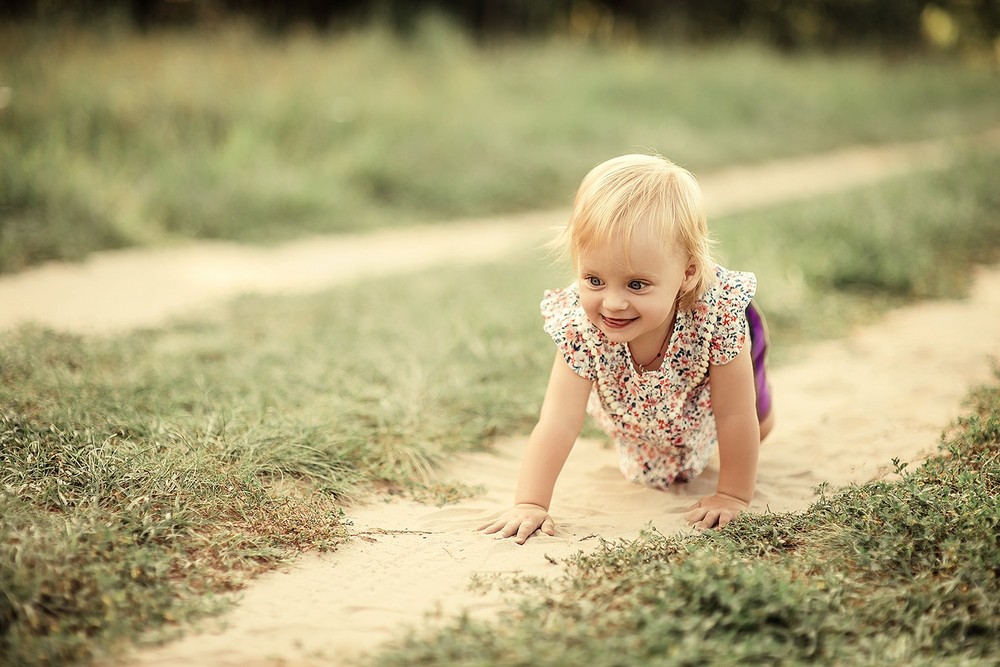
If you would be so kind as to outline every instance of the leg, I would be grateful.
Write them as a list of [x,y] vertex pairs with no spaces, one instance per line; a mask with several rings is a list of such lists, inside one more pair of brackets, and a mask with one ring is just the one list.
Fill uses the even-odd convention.
[[755,302],[751,301],[746,311],[750,332],[752,358],[756,393],[756,403],[758,418],[760,425],[760,437],[762,442],[773,428],[774,420],[770,387],[766,375],[766,363],[769,344],[769,337],[766,322],[761,311]]

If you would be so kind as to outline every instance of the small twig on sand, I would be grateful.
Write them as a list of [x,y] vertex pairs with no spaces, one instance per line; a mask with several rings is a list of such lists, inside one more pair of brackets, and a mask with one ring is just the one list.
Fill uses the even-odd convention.
[[349,533],[349,537],[358,537],[367,541],[372,542],[378,541],[372,535],[428,535],[435,534],[431,531],[422,531],[399,529],[400,530],[384,529],[374,529],[372,530]]

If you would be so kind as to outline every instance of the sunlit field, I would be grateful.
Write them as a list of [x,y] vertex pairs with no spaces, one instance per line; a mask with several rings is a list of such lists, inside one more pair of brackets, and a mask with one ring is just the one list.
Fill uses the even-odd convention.
[[503,42],[480,48],[441,20],[427,19],[405,40],[375,26],[325,38],[307,34],[271,38],[239,27],[138,37],[121,29],[98,32],[5,27],[0,35],[0,203],[0,271],[10,272],[49,259],[78,259],[97,249],[170,242],[189,237],[271,242],[303,235],[474,217],[565,205],[582,173],[611,154],[656,150],[698,173],[720,166],[816,152],[840,146],[973,134],[996,125],[1000,116],[1000,88],[995,70],[924,57],[889,61],[866,55],[788,57],[751,44],[682,49],[621,42],[595,46],[569,39]]

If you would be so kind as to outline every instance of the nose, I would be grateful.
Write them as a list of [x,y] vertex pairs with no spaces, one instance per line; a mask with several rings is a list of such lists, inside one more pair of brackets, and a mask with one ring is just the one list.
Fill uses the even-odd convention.
[[604,295],[603,304],[606,310],[611,311],[620,311],[625,310],[630,306],[624,293],[618,290],[607,290]]

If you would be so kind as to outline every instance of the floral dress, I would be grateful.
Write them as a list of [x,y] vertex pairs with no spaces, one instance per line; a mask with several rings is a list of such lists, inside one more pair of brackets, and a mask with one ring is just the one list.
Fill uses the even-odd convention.
[[576,283],[564,289],[547,290],[540,305],[545,329],[574,373],[594,382],[586,410],[615,443],[621,471],[630,481],[661,489],[673,483],[690,480],[703,471],[717,447],[717,434],[710,396],[708,365],[722,365],[734,359],[746,342],[746,310],[756,290],[756,277],[753,273],[731,271],[717,265],[715,281],[692,309],[679,311],[660,369],[642,372],[635,369],[627,344],[609,341],[583,312]]

